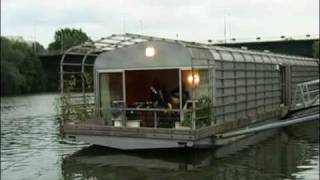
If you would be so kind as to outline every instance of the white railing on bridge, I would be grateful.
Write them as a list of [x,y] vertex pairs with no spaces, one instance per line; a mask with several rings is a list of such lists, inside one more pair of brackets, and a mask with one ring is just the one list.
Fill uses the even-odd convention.
[[320,104],[319,103],[319,86],[320,80],[318,79],[316,80],[314,80],[297,84],[296,87],[293,99],[292,108],[293,110],[298,109],[304,108],[316,105]]

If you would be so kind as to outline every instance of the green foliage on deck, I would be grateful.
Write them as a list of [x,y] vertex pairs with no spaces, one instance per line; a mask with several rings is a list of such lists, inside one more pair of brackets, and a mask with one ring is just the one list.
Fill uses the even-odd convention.
[[[94,115],[95,107],[91,105],[85,95],[77,93],[79,95],[77,95],[73,93],[75,88],[76,88],[77,81],[76,77],[73,74],[70,79],[68,79],[64,80],[64,92],[60,100],[61,115],[62,119],[62,123],[67,122],[82,122],[90,119]],[[85,88],[89,88],[91,86],[92,82],[92,78],[90,74],[89,73],[88,73],[81,74],[85,81]],[[80,95],[82,96],[78,99],[74,99],[75,96],[79,96]]]
[[[196,128],[199,128],[209,126],[211,122],[210,119],[210,118],[212,115],[212,104],[210,99],[206,96],[201,96],[203,97],[199,98],[196,104],[195,116]],[[192,127],[192,111],[188,111],[190,112],[185,113],[184,120],[182,123],[182,126]]]

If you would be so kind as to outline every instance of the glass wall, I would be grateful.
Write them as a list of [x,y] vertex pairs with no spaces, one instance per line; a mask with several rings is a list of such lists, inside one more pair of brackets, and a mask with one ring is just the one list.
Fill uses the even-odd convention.
[[190,95],[191,98],[192,94],[192,88],[194,88],[194,99],[199,99],[203,97],[209,97],[209,77],[208,70],[206,69],[197,69],[195,70],[187,70],[183,70],[182,73],[182,84]]
[[103,73],[99,74],[99,80],[100,102],[100,111],[101,115],[105,121],[106,126],[107,125],[112,125],[112,120],[121,119],[122,117],[121,111],[111,111],[111,108],[123,107],[124,103],[123,90],[123,76],[122,72],[113,72],[111,73]]
[[[100,114],[106,125],[114,125],[112,121],[121,120],[126,117],[126,121],[139,120],[141,127],[174,127],[175,122],[183,120],[182,126],[198,128],[210,125],[212,101],[212,87],[210,75],[208,69],[181,70],[181,79],[182,87],[180,92],[179,83],[179,72],[176,68],[175,70],[143,71],[135,71],[125,72],[126,82],[123,82],[124,77],[124,72],[111,72],[99,74],[99,92]],[[155,86],[155,89],[160,88],[165,102],[164,106],[155,106],[152,99],[152,87],[156,84],[154,79],[158,79],[159,83],[159,87]],[[179,114],[180,105],[181,101],[183,111],[187,114]],[[126,95],[124,92],[124,85],[126,89]],[[125,107],[125,111],[123,111],[122,107]],[[149,112],[150,116],[146,116]],[[171,123],[163,123],[169,121]],[[157,101],[157,98],[153,98]]]
[[[212,86],[209,80],[210,78],[208,69],[196,69],[192,70],[182,70],[182,87],[187,91],[190,96],[189,100],[184,104],[183,108],[186,112],[184,117],[184,121],[190,119],[195,119],[195,125],[189,124],[192,126],[197,128],[206,126],[210,125],[211,106],[212,100],[211,92]],[[192,112],[188,112],[186,111],[191,110],[195,112],[192,116]]]

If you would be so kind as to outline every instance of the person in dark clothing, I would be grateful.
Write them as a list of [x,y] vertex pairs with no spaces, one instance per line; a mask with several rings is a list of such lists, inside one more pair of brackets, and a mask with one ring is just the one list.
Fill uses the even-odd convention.
[[[154,108],[160,108],[160,109],[164,108],[168,108],[170,107],[168,101],[168,93],[161,87],[160,83],[156,80],[155,80],[150,88],[151,94],[151,100]],[[158,127],[165,128],[169,128],[173,127],[173,122],[172,122],[170,117],[171,117],[170,113],[164,112],[155,112],[157,115],[157,123]]]
[[152,83],[154,84],[150,87],[151,93],[151,100],[153,103],[153,105],[154,107],[163,108],[167,106],[167,95],[166,91],[165,91],[161,88],[160,83],[156,80]]

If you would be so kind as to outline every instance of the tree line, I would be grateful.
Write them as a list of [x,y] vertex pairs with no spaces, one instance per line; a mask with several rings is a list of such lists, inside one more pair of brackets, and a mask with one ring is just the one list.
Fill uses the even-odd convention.
[[11,40],[5,37],[1,37],[1,95],[6,95],[26,93],[39,92],[45,90],[45,80],[46,78],[40,61],[36,55],[36,52],[42,51],[45,49],[39,43],[35,43],[29,44],[25,42],[17,40]]
[[89,40],[90,42],[90,38],[80,29],[76,29],[64,28],[56,31],[54,37],[54,41],[49,44],[46,50],[40,43],[36,42],[28,42],[21,40],[16,40],[7,38],[1,36],[1,96],[31,93],[44,92],[50,90],[48,86],[48,75],[46,71],[45,71],[39,58],[37,55],[42,53],[46,51],[54,51],[59,50],[63,51],[71,47],[82,43]]
[[[43,92],[52,90],[52,87],[49,87],[48,74],[43,68],[42,64],[37,54],[41,53],[45,51],[63,51],[71,47],[82,43],[87,41],[91,41],[90,37],[84,32],[80,29],[64,28],[55,32],[54,37],[54,41],[49,44],[47,49],[37,42],[30,43],[23,41],[9,39],[5,37],[1,37],[1,96],[6,95],[12,95],[19,94]],[[315,41],[313,47],[313,53],[314,57],[319,58],[319,41]]]
[[320,49],[319,44],[319,40],[317,41],[315,41],[313,45],[313,55],[315,58],[319,58],[320,57],[319,54],[319,47]]

